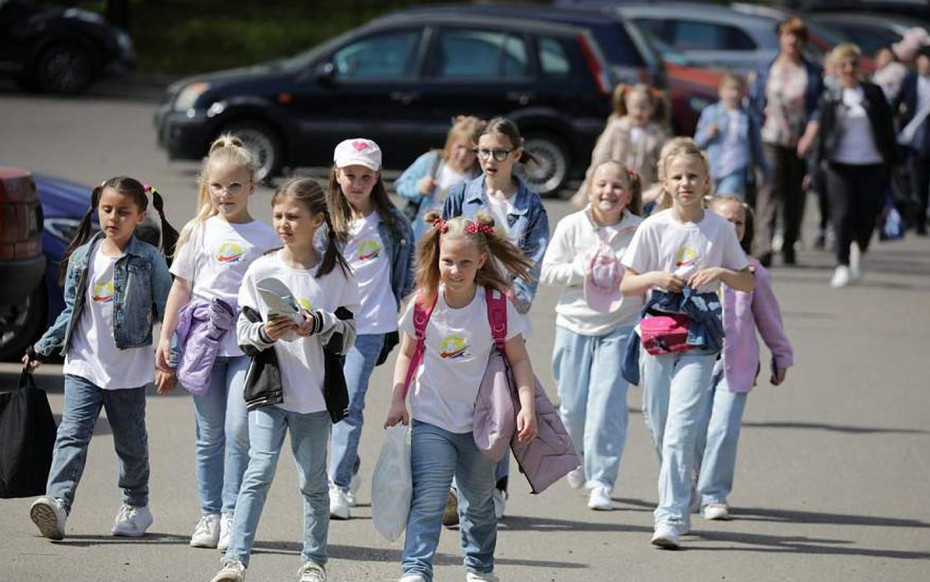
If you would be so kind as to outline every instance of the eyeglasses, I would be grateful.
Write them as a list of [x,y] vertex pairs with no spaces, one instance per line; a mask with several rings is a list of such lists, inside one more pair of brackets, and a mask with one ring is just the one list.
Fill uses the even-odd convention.
[[242,192],[245,187],[244,183],[234,182],[225,185],[217,182],[212,182],[207,185],[210,191],[215,194],[219,194],[225,191],[227,193],[234,196]]
[[509,155],[517,149],[515,148],[507,150],[499,149],[494,150],[482,149],[477,149],[475,150],[479,158],[483,160],[488,160],[491,156],[495,160],[501,162],[506,160]]

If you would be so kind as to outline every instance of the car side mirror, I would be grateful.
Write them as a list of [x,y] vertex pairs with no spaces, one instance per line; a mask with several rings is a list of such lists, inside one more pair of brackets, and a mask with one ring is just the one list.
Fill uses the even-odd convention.
[[331,84],[335,81],[336,71],[334,64],[331,62],[326,61],[317,64],[313,69],[313,73],[312,75],[314,80],[322,84]]

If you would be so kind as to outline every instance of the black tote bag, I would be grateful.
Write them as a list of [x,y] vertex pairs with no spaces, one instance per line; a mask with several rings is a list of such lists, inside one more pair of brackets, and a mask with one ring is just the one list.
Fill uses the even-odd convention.
[[31,372],[24,370],[20,376],[18,384],[12,391],[0,392],[0,498],[30,497],[44,494],[49,471],[51,466],[53,449],[56,436],[56,426],[46,393],[38,388]]

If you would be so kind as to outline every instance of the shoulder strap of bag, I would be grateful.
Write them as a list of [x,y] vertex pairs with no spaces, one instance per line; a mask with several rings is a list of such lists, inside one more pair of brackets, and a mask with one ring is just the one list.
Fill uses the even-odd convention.
[[495,345],[500,350],[502,354],[505,353],[505,348],[507,332],[507,298],[502,292],[496,289],[485,288],[488,315],[488,319]]
[[425,338],[427,326],[436,303],[435,299],[427,308],[424,298],[419,294],[415,300],[413,317],[416,340],[416,346],[414,354],[410,361],[404,382],[403,395],[405,399],[413,378],[422,360],[423,354],[425,350]]

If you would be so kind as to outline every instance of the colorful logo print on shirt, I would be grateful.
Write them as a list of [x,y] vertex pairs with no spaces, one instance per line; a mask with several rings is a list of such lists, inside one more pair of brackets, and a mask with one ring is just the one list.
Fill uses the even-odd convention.
[[678,250],[675,255],[675,267],[690,266],[695,265],[699,257],[698,251],[692,248],[683,247]]
[[104,283],[98,283],[94,285],[92,300],[96,302],[104,303],[113,301],[114,289],[114,284],[112,280]]
[[299,298],[298,303],[301,308],[307,311],[311,311],[313,308],[313,303],[310,299],[304,298]]
[[379,255],[380,251],[380,247],[376,239],[368,239],[359,244],[359,251],[358,260],[363,261],[375,260]]
[[448,336],[441,342],[440,347],[439,354],[442,359],[458,359],[466,357],[468,346],[464,338],[460,336]]
[[230,264],[236,264],[242,262],[244,258],[244,252],[242,246],[235,242],[226,242],[221,245],[217,251],[216,260],[221,263]]

